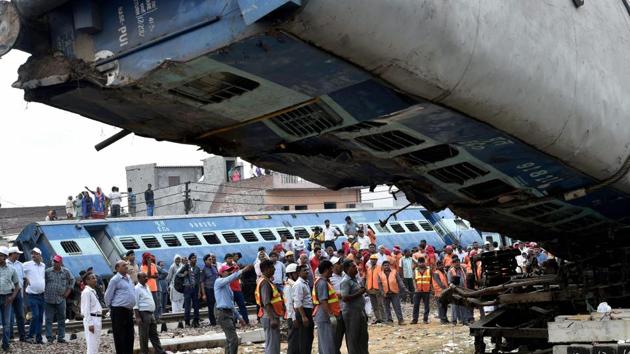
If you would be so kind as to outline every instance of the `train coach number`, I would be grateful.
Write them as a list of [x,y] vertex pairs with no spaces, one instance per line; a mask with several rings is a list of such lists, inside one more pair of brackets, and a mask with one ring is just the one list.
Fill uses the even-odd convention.
[[558,182],[563,179],[552,174],[541,166],[535,163],[531,162],[527,162],[516,166],[519,170],[526,173],[528,177],[532,178],[536,182],[540,184],[539,188],[545,187],[553,183]]

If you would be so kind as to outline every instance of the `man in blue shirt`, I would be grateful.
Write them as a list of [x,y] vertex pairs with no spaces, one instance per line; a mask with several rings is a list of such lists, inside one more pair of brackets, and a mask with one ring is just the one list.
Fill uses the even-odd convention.
[[203,257],[204,263],[204,267],[201,272],[201,282],[203,286],[201,288],[202,296],[202,300],[206,300],[208,307],[208,314],[211,327],[212,326],[216,326],[216,318],[214,312],[214,307],[216,302],[215,298],[214,289],[214,284],[218,276],[218,270],[216,266],[216,257],[212,254],[208,254]]
[[233,293],[230,287],[230,283],[235,280],[240,278],[244,272],[248,272],[253,270],[253,266],[249,265],[241,270],[234,272],[236,268],[232,265],[224,264],[219,270],[219,278],[216,279],[214,285],[214,291],[216,302],[216,316],[218,322],[226,336],[226,341],[225,354],[237,354],[238,350],[238,337],[236,333],[235,319],[239,320],[241,325],[245,325],[245,321],[234,308],[234,302]]
[[134,335],[134,330],[133,309],[136,304],[134,287],[133,283],[127,273],[127,261],[121,260],[116,263],[115,269],[117,273],[111,278],[105,293],[105,303],[111,310],[111,320],[116,353],[133,353]]

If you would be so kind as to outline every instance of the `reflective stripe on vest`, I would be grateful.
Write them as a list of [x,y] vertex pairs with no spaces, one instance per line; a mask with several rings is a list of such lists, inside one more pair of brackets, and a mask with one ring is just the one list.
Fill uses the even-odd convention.
[[379,289],[378,282],[378,278],[380,271],[380,266],[372,266],[372,267],[366,269],[366,289],[369,290],[375,289]]
[[419,292],[429,292],[431,287],[431,272],[430,267],[427,267],[425,271],[422,274],[417,268],[415,271],[415,275],[416,291]]
[[399,293],[399,289],[396,274],[397,274],[395,270],[391,270],[388,276],[387,274],[386,276],[385,272],[380,272],[379,277],[381,281],[381,283],[383,287],[383,291],[385,294],[390,293],[398,294]]
[[258,317],[262,317],[264,314],[264,307],[262,304],[260,292],[260,287],[263,282],[264,281],[268,282],[271,287],[272,291],[272,297],[270,302],[273,308],[275,314],[280,317],[284,317],[285,311],[284,302],[282,296],[278,291],[275,285],[271,282],[265,278],[260,278],[257,283],[255,291],[255,296],[256,304],[259,306]]
[[[329,310],[331,314],[335,316],[339,316],[341,312],[338,296],[331,283],[327,280],[328,297],[327,301]],[[313,313],[313,316],[315,316],[320,306],[320,302],[318,298],[317,291],[317,284],[323,278],[317,278],[314,284],[312,291],[312,301],[315,306]]]

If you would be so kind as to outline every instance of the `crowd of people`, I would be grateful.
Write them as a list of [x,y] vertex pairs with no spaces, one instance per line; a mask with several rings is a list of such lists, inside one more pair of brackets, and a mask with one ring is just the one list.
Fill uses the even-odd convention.
[[[131,217],[136,216],[138,211],[137,206],[137,193],[134,193],[131,187],[127,188],[127,192],[120,192],[119,187],[113,186],[110,193],[106,195],[100,187],[96,187],[95,191],[86,186],[84,191],[80,192],[74,197],[69,195],[65,204],[66,219],[72,220],[115,218],[123,216],[123,209],[122,204],[123,198],[127,198],[127,211],[126,215]],[[144,204],[146,207],[146,216],[153,216],[155,205],[155,201],[154,192],[151,184],[147,184],[147,189],[143,192],[144,196]],[[47,213],[45,221],[54,221],[59,219],[56,210],[50,209]]]
[[[475,255],[496,249],[498,245],[474,243],[467,248],[448,246],[439,251],[423,240],[415,247],[409,248],[377,246],[377,237],[371,229],[355,223],[347,216],[343,231],[331,226],[328,221],[305,242],[303,238],[284,239],[269,250],[261,246],[253,265],[240,265],[241,253],[227,253],[218,261],[215,254],[205,254],[200,263],[196,254],[175,257],[169,267],[149,253],[144,253],[138,261],[133,250],[115,265],[115,273],[107,284],[89,267],[76,278],[63,265],[62,256],[54,255],[51,267],[46,268],[39,248],[32,249],[31,260],[23,264],[18,260],[22,252],[16,247],[0,247],[0,297],[3,332],[2,348],[7,350],[15,328],[20,341],[41,345],[45,334],[47,343],[65,343],[65,318],[83,320],[88,353],[98,353],[103,316],[111,316],[114,343],[117,353],[132,353],[136,326],[142,353],[147,353],[150,341],[156,353],[164,353],[158,334],[159,319],[167,310],[184,313],[184,320],[177,327],[200,327],[200,306],[208,306],[208,325],[221,327],[226,336],[226,353],[238,353],[237,324],[251,325],[240,280],[244,273],[255,272],[257,278],[254,296],[258,308],[257,317],[265,332],[265,353],[280,353],[280,322],[286,320],[288,327],[288,353],[311,353],[316,327],[319,354],[339,353],[344,338],[349,353],[368,353],[368,318],[372,317],[372,324],[394,324],[394,318],[399,325],[406,324],[401,303],[407,301],[413,305],[411,324],[430,323],[430,307],[436,306],[441,324],[469,324],[473,319],[472,309],[452,304],[449,315],[448,304],[439,301],[439,295],[451,285],[473,288],[478,286],[480,267],[473,266]],[[517,260],[518,271],[533,272],[551,256],[534,243],[518,243],[512,246],[520,250]],[[25,308],[31,309],[31,318],[28,334],[25,329]],[[348,237],[337,250],[338,239],[342,234]],[[57,324],[56,337],[53,333],[54,320]]]

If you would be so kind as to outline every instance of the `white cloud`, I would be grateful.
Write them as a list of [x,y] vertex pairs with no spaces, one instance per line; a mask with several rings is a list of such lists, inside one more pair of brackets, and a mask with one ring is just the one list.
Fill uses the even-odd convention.
[[92,188],[100,186],[108,192],[113,184],[126,189],[125,166],[129,165],[155,162],[161,165],[198,165],[207,155],[195,146],[161,142],[135,136],[128,136],[100,152],[95,152],[94,145],[119,131],[119,128],[106,125],[74,114],[37,103],[28,103],[23,100],[23,91],[10,87],[17,77],[17,68],[29,57],[23,52],[13,51],[0,60],[0,200],[5,208],[11,206],[10,202],[23,206],[48,205],[62,205],[69,194],[76,195],[86,185]]

